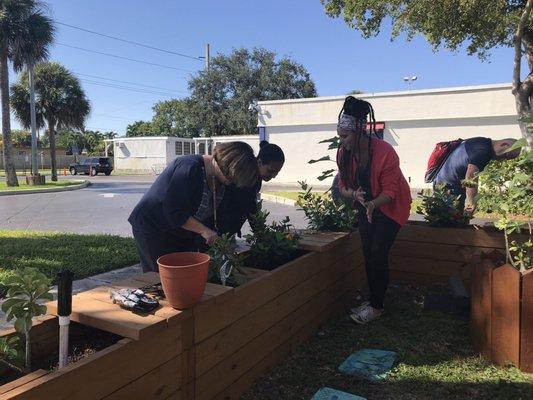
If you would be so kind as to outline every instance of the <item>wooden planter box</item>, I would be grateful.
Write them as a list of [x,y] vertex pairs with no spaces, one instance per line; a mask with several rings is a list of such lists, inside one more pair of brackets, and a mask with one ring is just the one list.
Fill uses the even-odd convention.
[[493,252],[486,254],[478,254],[474,256],[472,273],[470,335],[475,350],[491,361],[499,365],[506,365],[511,363],[525,372],[533,372],[533,270],[528,270],[524,275],[508,264],[502,265],[501,260],[505,258],[498,252]]
[[[174,310],[162,300],[162,307],[150,315],[138,315],[121,309],[110,301],[108,292],[111,287],[140,287],[159,282],[158,274],[151,273],[79,294],[73,297],[73,321],[120,335],[125,337],[114,345],[60,371],[38,371],[0,388],[5,398],[22,399],[118,399],[131,398],[154,399],[237,399],[266,369],[282,360],[299,344],[311,337],[324,320],[346,310],[356,291],[365,280],[360,242],[357,233],[305,236],[300,246],[309,253],[270,272],[249,269],[250,280],[240,287],[234,288],[208,284],[201,302],[191,309],[183,311]],[[57,333],[57,321],[51,317],[48,322],[34,332],[46,331],[49,336]],[[54,313],[57,304],[49,303],[49,312]]]
[[391,279],[400,281],[427,284],[446,283],[449,277],[456,276],[461,277],[466,285],[470,282],[472,256],[476,252],[496,249],[501,250],[505,249],[503,234],[492,227],[443,228],[432,227],[422,222],[411,222],[400,230],[395,243],[391,251],[390,261]]

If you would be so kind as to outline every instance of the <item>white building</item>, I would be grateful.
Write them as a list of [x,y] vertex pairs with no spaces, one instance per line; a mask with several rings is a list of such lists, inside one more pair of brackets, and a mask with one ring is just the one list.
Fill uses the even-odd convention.
[[[519,138],[521,134],[517,122],[515,103],[510,84],[491,85],[381,93],[361,94],[356,97],[369,101],[375,110],[376,120],[383,129],[383,138],[393,145],[399,156],[402,170],[413,188],[426,187],[423,180],[428,158],[436,143],[454,139],[481,136],[497,139],[510,137]],[[276,179],[276,183],[294,183],[305,178],[308,182],[316,185],[320,183],[316,178],[326,169],[335,168],[335,164],[326,162],[307,164],[308,160],[317,159],[329,153],[334,161],[335,150],[327,151],[327,144],[317,143],[335,135],[337,118],[345,96],[260,102],[259,126],[264,128],[268,140],[281,146],[286,154],[286,164]]]
[[106,156],[109,146],[113,146],[114,162],[114,171],[121,172],[142,174],[151,173],[160,173],[165,166],[178,156],[193,154],[211,154],[212,150],[217,143],[232,141],[243,141],[249,143],[257,154],[259,147],[258,137],[248,135],[244,136],[229,136],[206,138],[195,138],[191,139],[172,137],[141,137],[119,138],[109,140],[105,140],[106,144]]
[[[370,102],[374,108],[377,122],[382,130],[383,138],[394,146],[400,158],[402,171],[413,188],[425,187],[423,180],[428,157],[437,142],[479,136],[495,139],[520,136],[511,84],[491,85],[382,93],[362,94],[357,96]],[[320,182],[317,178],[324,169],[335,168],[335,164],[326,162],[308,164],[309,159],[316,159],[328,154],[335,160],[335,150],[327,151],[327,145],[317,142],[335,136],[337,118],[345,96],[258,102],[261,109],[258,117],[260,137],[282,146],[286,156],[286,164],[273,183],[292,185],[303,179],[316,186],[331,182]],[[220,141],[242,140],[248,142],[258,152],[259,136],[228,136],[222,137],[183,139],[172,137],[150,137],[114,139],[115,170],[139,173],[156,172],[177,156],[190,153],[206,154]]]

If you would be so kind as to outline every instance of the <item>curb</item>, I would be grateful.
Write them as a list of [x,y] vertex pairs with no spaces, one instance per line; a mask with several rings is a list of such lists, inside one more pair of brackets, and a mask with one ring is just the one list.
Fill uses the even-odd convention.
[[292,206],[296,206],[296,201],[282,197],[274,195],[262,193],[260,193],[261,200],[264,200],[280,204],[288,205]]
[[29,194],[51,193],[58,192],[71,191],[85,188],[91,184],[91,181],[85,180],[78,184],[62,187],[52,188],[48,189],[26,190],[14,191],[16,190],[10,191],[0,191],[0,196],[22,195]]

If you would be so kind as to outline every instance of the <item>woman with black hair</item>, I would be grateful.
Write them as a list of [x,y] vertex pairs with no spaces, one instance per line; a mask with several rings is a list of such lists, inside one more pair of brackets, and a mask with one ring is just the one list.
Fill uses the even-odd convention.
[[[399,229],[408,221],[411,200],[410,189],[399,167],[399,158],[391,145],[384,141],[375,137],[375,122],[374,111],[370,103],[352,96],[347,96],[339,115],[337,130],[341,142],[337,155],[337,162],[339,170],[339,191],[342,196],[352,201],[359,213],[359,230],[363,248],[367,278],[371,300],[352,310],[351,318],[356,322],[365,324],[381,316],[389,278],[389,253]],[[366,129],[369,121],[370,129]]]
[[267,141],[261,141],[260,146],[260,150],[257,157],[257,164],[260,178],[253,187],[247,188],[238,188],[231,184],[227,189],[219,213],[221,217],[220,223],[221,233],[239,234],[244,223],[249,216],[257,212],[258,208],[257,198],[262,186],[263,181],[267,182],[276,177],[284,165],[285,159],[283,151],[278,145],[270,143]]

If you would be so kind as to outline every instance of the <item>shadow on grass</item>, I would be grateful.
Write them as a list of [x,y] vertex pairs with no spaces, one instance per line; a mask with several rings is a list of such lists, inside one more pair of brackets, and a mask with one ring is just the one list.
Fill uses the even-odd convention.
[[[255,386],[241,398],[248,400],[277,399],[310,399],[320,387],[327,386],[372,399],[529,399],[533,390],[533,377],[522,373],[515,368],[500,368],[488,364],[474,353],[468,339],[468,323],[445,314],[422,311],[425,289],[405,285],[392,285],[389,290],[385,315],[367,326],[356,325],[347,316],[325,323],[321,329],[321,334],[300,348],[282,364],[272,369],[268,375],[258,379]],[[374,348],[398,352],[398,362],[387,379],[383,382],[373,383],[339,373],[337,368],[349,355],[363,348]]]

